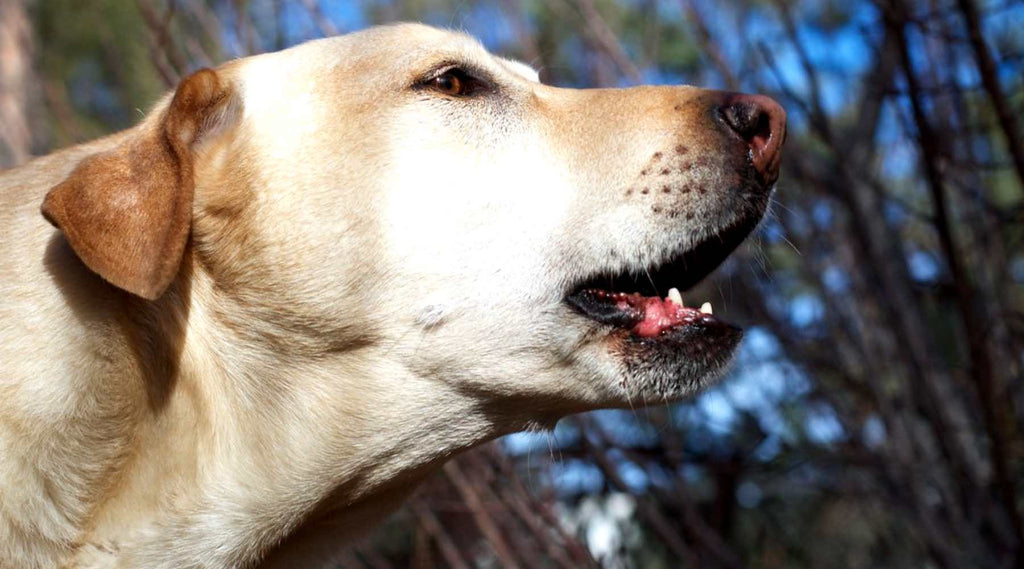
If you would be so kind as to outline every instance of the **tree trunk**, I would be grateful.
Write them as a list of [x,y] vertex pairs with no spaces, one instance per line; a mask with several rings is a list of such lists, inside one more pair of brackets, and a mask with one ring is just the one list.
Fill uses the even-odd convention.
[[25,8],[19,0],[0,0],[0,168],[11,167],[25,162],[31,154],[33,139],[29,115],[29,93],[33,83],[31,27]]

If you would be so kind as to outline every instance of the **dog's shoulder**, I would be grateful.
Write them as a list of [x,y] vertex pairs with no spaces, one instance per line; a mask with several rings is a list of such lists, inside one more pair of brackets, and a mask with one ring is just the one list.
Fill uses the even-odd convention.
[[[0,392],[0,485],[4,499],[0,501],[0,544],[0,566],[17,559],[16,567],[52,566],[74,545],[90,505],[83,491],[109,472],[87,472],[104,458],[122,455],[125,449],[117,432],[117,412],[108,394],[81,388],[86,385],[103,385],[97,378],[112,377],[109,358],[119,343],[112,332],[117,326],[101,314],[110,301],[107,288],[93,286],[98,278],[82,265],[55,228],[45,220],[39,209],[48,190],[66,178],[82,159],[116,146],[123,133],[39,158],[19,168],[0,172],[0,222],[5,234],[0,243]],[[104,416],[106,420],[90,422],[89,417]]]

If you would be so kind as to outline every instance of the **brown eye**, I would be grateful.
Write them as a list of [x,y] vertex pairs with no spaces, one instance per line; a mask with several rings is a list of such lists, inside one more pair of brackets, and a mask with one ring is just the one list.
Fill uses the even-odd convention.
[[467,83],[453,72],[447,72],[433,79],[432,83],[432,87],[441,93],[452,96],[460,96],[466,94],[465,84]]
[[494,91],[490,83],[484,79],[481,79],[479,74],[472,73],[458,67],[449,67],[424,78],[412,87],[419,89],[426,89],[445,96],[456,98],[469,98],[487,94]]

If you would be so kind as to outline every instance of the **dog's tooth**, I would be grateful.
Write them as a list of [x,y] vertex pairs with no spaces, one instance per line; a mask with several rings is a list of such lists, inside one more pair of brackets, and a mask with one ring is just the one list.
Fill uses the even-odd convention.
[[668,292],[667,298],[679,306],[683,306],[683,300],[680,291],[676,288],[670,288]]
[[700,312],[706,314],[713,314],[713,311],[712,306],[710,302],[706,302],[702,304],[700,308]]

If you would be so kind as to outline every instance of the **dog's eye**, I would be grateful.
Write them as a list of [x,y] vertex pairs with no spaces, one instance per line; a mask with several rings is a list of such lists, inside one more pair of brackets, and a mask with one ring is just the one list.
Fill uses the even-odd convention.
[[432,78],[425,82],[425,86],[439,93],[454,97],[463,97],[472,95],[486,89],[486,85],[478,79],[457,68],[452,68]]
[[465,94],[465,82],[455,73],[449,71],[433,79],[432,83],[432,87],[436,90],[444,94],[455,96],[460,96]]

